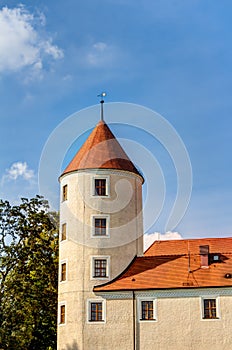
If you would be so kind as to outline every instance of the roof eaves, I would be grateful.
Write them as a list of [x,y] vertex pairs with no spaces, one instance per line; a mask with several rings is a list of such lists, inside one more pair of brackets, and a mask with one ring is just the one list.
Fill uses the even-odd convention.
[[126,273],[136,260],[138,258],[137,255],[136,255],[125,269],[117,276],[113,279],[103,284],[99,285],[93,287],[93,291],[97,291],[97,287],[98,288],[104,287],[113,283],[118,279],[125,273]]
[[110,289],[104,290],[96,290],[96,292],[100,293],[117,292],[121,292],[140,291],[151,291],[155,290],[160,291],[177,290],[184,289],[184,290],[188,289],[188,290],[192,289],[196,289],[219,288],[232,288],[232,286],[230,285],[216,286],[212,285],[214,286],[208,285],[210,286],[187,286],[163,288],[153,288],[155,287],[149,288],[123,288],[108,290]]

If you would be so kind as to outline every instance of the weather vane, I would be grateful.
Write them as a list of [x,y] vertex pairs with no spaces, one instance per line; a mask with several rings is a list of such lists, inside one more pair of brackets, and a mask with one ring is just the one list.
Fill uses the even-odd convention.
[[101,102],[101,121],[103,121],[103,111],[104,97],[107,95],[106,92],[102,92],[101,94],[97,95],[97,97],[101,97],[100,104]]

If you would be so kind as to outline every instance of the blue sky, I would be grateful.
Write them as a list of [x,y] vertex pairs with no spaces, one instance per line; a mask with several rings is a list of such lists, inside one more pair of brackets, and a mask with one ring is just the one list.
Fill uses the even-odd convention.
[[[232,46],[231,1],[211,1],[152,0],[134,1],[129,0],[69,1],[51,0],[37,2],[31,0],[21,4],[15,1],[0,2],[0,136],[1,142],[0,173],[0,196],[15,203],[21,196],[30,197],[39,192],[37,176],[41,154],[47,140],[55,128],[69,116],[78,111],[98,103],[97,94],[103,90],[108,91],[107,102],[123,102],[141,105],[157,112],[169,121],[181,137],[188,151],[193,170],[193,186],[190,204],[184,217],[175,229],[185,238],[193,237],[232,236],[232,175],[231,156],[232,72],[231,68]],[[157,141],[150,146],[145,135],[141,135],[141,142],[155,154],[165,175],[167,198],[163,213],[164,217],[175,197],[176,180],[173,166]],[[164,232],[162,217],[150,230]],[[125,137],[125,129],[111,126],[117,137]],[[139,135],[132,129],[130,139],[138,140]],[[58,186],[56,182],[53,192],[53,198],[58,198]],[[90,115],[89,125],[95,126],[96,120],[95,113],[92,120]],[[80,117],[78,135],[84,123]]]

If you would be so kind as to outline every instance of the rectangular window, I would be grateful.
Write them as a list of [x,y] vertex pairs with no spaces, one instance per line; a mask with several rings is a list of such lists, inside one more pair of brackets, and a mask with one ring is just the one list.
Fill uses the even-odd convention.
[[95,218],[94,221],[94,235],[97,236],[105,236],[106,234],[106,218]]
[[66,240],[66,226],[67,226],[65,222],[63,225],[62,223],[61,234],[61,238],[62,242],[64,240]]
[[64,185],[62,191],[63,191],[62,194],[62,200],[65,201],[67,200],[67,194],[68,186],[66,185]]
[[94,277],[96,278],[101,277],[99,278],[103,278],[107,277],[107,259],[102,259],[94,258]]
[[91,321],[98,322],[103,321],[103,303],[101,302],[90,302],[90,317],[89,321]]
[[95,184],[94,182],[95,187],[94,194],[97,196],[106,196],[107,192],[106,194],[106,179],[95,179]]
[[65,305],[61,305],[60,308],[60,324],[64,324],[65,322]]
[[66,263],[62,263],[61,266],[61,281],[66,281]]
[[216,299],[210,298],[212,299],[203,299],[203,318],[206,319],[214,319],[218,318],[217,315],[217,304]]
[[154,315],[153,317],[154,312],[153,307],[153,301],[142,301],[141,304],[141,320],[154,320]]

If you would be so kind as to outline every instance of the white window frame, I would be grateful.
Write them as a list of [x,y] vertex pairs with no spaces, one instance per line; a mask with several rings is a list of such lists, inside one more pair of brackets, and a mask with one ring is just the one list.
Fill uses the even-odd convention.
[[[61,243],[67,241],[68,235],[68,225],[66,221],[62,222],[61,221],[60,228],[60,241]],[[66,239],[62,240],[62,227],[65,223],[66,225]]]
[[[59,278],[59,282],[62,283],[62,284],[67,282],[68,278],[68,260],[66,259],[62,260],[60,262],[60,267]],[[61,280],[62,272],[62,264],[66,264],[66,278],[65,280]]]
[[[137,318],[138,322],[157,322],[157,298],[145,297],[138,297],[137,300]],[[153,303],[153,319],[149,320],[146,320],[142,319],[142,302],[144,301],[152,301]]]
[[[66,301],[62,301],[58,303],[58,321],[57,319],[58,326],[65,326],[67,323],[67,308]],[[61,315],[61,306],[65,306],[65,321],[64,323],[60,323]]]
[[[92,228],[91,233],[91,237],[94,238],[101,238],[99,239],[105,238],[109,238],[110,236],[110,215],[98,214],[100,215],[91,215]],[[106,235],[95,235],[95,219],[106,219]]]
[[[200,300],[201,308],[201,320],[204,321],[217,321],[221,319],[220,308],[220,303],[219,296],[212,295],[208,295],[206,296],[202,296]],[[204,300],[206,300],[207,299],[215,299],[216,301],[216,318],[204,318]]]
[[[94,175],[92,178],[92,185],[91,191],[92,197],[97,198],[110,198],[110,176],[108,175],[102,175],[98,174],[100,175]],[[106,195],[100,196],[102,195],[96,195],[95,192],[95,180],[98,179],[106,180]]]
[[[91,256],[91,269],[90,267],[91,275],[91,280],[109,280],[110,278],[110,256],[104,256],[100,255],[102,256]],[[94,277],[94,275],[95,269],[94,271],[95,265],[94,261],[99,259],[103,259],[106,260],[106,277]]]
[[[88,299],[87,302],[87,323],[90,324],[96,324],[100,325],[106,323],[106,300],[104,299]],[[102,303],[102,321],[91,321],[91,303]]]

